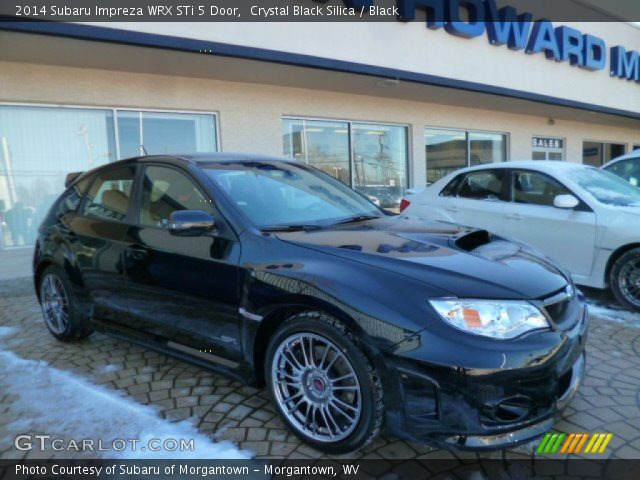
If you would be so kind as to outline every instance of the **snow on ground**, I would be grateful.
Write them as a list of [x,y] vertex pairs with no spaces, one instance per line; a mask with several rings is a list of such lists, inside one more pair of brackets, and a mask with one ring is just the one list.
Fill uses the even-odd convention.
[[[153,408],[141,405],[121,396],[117,393],[92,384],[71,374],[49,366],[46,362],[22,359],[11,352],[0,350],[0,392],[19,397],[18,401],[12,402],[8,415],[20,419],[2,427],[0,434],[0,444],[12,444],[16,436],[27,432],[50,435],[54,438],[62,438],[66,441],[71,440],[93,439],[96,445],[100,438],[103,445],[111,446],[114,439],[139,439],[138,450],[134,452],[129,441],[127,447],[125,451],[89,452],[88,457],[125,458],[163,458],[242,459],[251,458],[251,452],[237,449],[231,442],[214,442],[200,432],[189,422],[172,423],[159,417]],[[151,439],[160,439],[160,446],[167,439],[193,441],[194,451],[141,451]],[[1,327],[0,334],[7,331],[7,327]]]
[[589,302],[588,307],[590,316],[603,320],[619,323],[634,328],[640,328],[640,313],[636,313],[624,310],[616,309],[596,303]]
[[17,332],[17,329],[12,327],[0,326],[0,338],[10,336]]

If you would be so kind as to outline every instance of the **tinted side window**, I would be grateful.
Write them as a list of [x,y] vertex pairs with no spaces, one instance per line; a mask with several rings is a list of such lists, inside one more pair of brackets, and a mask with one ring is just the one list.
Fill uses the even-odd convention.
[[519,203],[546,206],[553,206],[554,198],[558,195],[571,193],[568,189],[555,180],[543,174],[526,171],[513,171],[512,198],[514,202]]
[[458,191],[458,196],[464,198],[483,200],[500,200],[504,178],[505,170],[484,170],[482,171],[472,172],[467,175],[463,181]]
[[60,217],[67,214],[76,212],[80,204],[82,199],[94,178],[93,175],[73,184],[69,189],[61,198],[58,202],[55,209],[55,216]]
[[130,166],[100,172],[87,195],[86,201],[84,205],[83,214],[87,216],[119,221],[124,221],[128,210],[134,181],[135,171],[134,167]]
[[459,175],[453,178],[443,189],[440,194],[440,196],[450,196],[454,195],[460,182],[464,176],[465,175]]
[[171,212],[183,210],[202,210],[214,214],[211,202],[201,191],[188,176],[172,168],[153,166],[148,166],[145,171],[139,221],[141,225],[159,227],[165,226],[168,222]]

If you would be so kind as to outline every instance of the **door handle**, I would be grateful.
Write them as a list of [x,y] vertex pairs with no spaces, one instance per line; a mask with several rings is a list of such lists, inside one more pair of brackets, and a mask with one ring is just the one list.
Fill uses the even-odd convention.
[[129,249],[129,253],[132,259],[137,260],[141,260],[145,259],[148,255],[148,251],[146,248],[142,247],[130,247]]
[[451,212],[459,212],[459,208],[454,206],[449,206],[451,207],[445,207],[445,210]]
[[509,214],[505,215],[505,218],[513,220],[519,220],[517,221],[524,219],[524,216],[518,213],[513,213],[515,214]]

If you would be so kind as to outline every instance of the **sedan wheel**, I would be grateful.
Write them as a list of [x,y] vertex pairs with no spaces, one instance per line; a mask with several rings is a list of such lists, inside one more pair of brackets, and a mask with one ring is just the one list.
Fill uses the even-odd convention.
[[633,310],[640,311],[640,248],[636,248],[622,255],[615,263],[611,272],[611,283],[613,292],[620,303]]
[[353,367],[349,361],[336,345],[326,338],[310,333],[297,333],[285,339],[277,348],[272,366],[272,378],[274,382],[276,398],[286,417],[302,434],[316,441],[322,442],[342,440],[352,433],[359,421],[362,408],[361,389]]
[[295,434],[312,446],[329,453],[345,453],[364,447],[376,438],[381,431],[383,418],[383,402],[381,381],[364,352],[360,341],[338,319],[319,312],[305,312],[296,315],[284,322],[273,335],[266,352],[265,376],[276,406],[284,420]]

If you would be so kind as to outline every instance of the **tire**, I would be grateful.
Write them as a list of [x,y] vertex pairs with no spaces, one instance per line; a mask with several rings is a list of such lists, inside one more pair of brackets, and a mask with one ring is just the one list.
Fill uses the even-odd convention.
[[611,288],[618,302],[630,310],[640,311],[640,248],[635,248],[620,256],[613,265],[610,276],[610,280]]
[[362,349],[357,338],[336,318],[320,312],[303,312],[288,319],[278,328],[270,340],[266,353],[265,377],[274,402],[283,420],[296,435],[312,447],[330,454],[342,454],[363,448],[369,444],[380,434],[383,423],[384,407],[381,381]]
[[93,332],[86,324],[86,319],[81,315],[76,298],[66,275],[62,269],[56,266],[49,266],[42,273],[38,287],[41,307],[46,326],[54,337],[62,341],[71,341],[86,338]]

